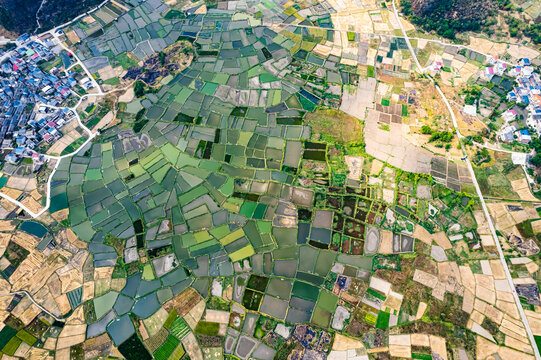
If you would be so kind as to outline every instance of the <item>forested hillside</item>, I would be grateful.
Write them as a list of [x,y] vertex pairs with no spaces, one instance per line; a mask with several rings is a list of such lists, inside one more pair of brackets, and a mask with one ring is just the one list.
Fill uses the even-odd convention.
[[100,4],[104,0],[46,0],[40,10],[41,0],[0,0],[0,24],[4,29],[13,34],[21,34],[27,32],[33,32],[38,30],[38,17],[40,26],[39,31],[47,30],[70,20]]

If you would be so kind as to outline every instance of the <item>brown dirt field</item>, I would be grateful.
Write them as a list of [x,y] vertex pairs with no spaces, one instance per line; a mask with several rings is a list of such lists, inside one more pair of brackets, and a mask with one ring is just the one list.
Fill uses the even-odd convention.
[[432,354],[438,354],[443,360],[447,360],[447,357],[446,342],[444,338],[438,336],[430,335],[430,341],[432,352]]
[[462,306],[462,310],[468,313],[470,313],[473,311],[474,301],[474,295],[470,290],[466,289],[464,292],[463,302]]
[[500,324],[503,318],[503,312],[497,309],[493,306],[481,300],[477,299],[475,299],[474,308],[478,311],[486,316],[493,321],[498,324]]
[[188,288],[163,305],[167,312],[171,312],[174,308],[180,316],[184,316],[197,304],[202,300],[202,298],[197,291],[192,288]]
[[50,215],[57,221],[60,222],[63,220],[67,219],[69,214],[69,209],[65,209],[61,210]]
[[409,346],[395,345],[389,345],[389,350],[390,354],[392,357],[403,358],[411,358],[411,347]]
[[497,352],[499,348],[499,346],[480,336],[476,336],[476,349],[477,359],[485,359],[489,356]]
[[516,304],[513,302],[509,302],[505,301],[497,300],[496,305],[496,307],[503,311],[510,316],[516,319],[519,319],[519,313],[517,309]]
[[529,310],[524,310],[529,324],[533,334],[541,336],[541,313],[537,313],[533,311]]
[[104,279],[110,279],[112,276],[112,272],[113,274],[114,267],[104,267],[102,268],[95,268],[94,271],[94,278],[95,280]]
[[516,349],[520,351],[532,354],[533,352],[532,348],[529,344],[522,341],[516,339],[512,337],[506,336],[505,339],[505,345],[512,348]]
[[339,351],[346,351],[352,349],[360,349],[364,348],[364,347],[363,343],[357,340],[353,339],[350,338],[340,334],[336,334],[332,350]]
[[485,316],[476,310],[475,310],[471,313],[470,320],[475,322],[479,324],[482,324],[483,320],[484,320]]
[[452,246],[450,242],[445,233],[445,232],[442,231],[435,234],[433,234],[433,240],[441,247],[445,250],[451,249],[453,247]]
[[362,140],[362,125],[360,120],[341,111],[330,109],[326,109],[324,110],[317,110],[312,113],[308,113],[305,118],[307,125],[311,126],[313,135],[314,134],[330,135],[335,141],[343,142],[358,141]]
[[503,266],[499,260],[491,260],[490,263],[490,265],[494,279],[498,280],[499,279],[506,279],[505,273],[503,267]]
[[417,225],[414,230],[413,237],[420,240],[430,246],[432,242],[432,238],[430,233],[423,227],[419,225]]
[[415,270],[414,277],[413,275],[413,280],[422,284],[430,288],[435,288],[438,283],[438,279],[436,276],[432,275],[420,270]]
[[90,359],[95,357],[107,355],[110,350],[112,343],[108,335],[104,334],[97,337],[91,338],[86,340],[84,344],[85,358]]
[[391,232],[387,230],[383,230],[381,233],[381,238],[379,250],[379,253],[384,254],[391,254],[392,252],[392,232]]
[[11,220],[0,220],[0,231],[5,231],[9,232],[13,231],[17,224],[17,223]]
[[429,335],[425,334],[411,334],[411,345],[414,346],[429,347],[430,345],[430,340]]
[[67,314],[71,309],[70,305],[69,304],[67,296],[64,294],[55,299],[56,303],[62,314]]
[[514,359],[527,360],[531,360],[535,359],[535,357],[530,355],[528,355],[506,347],[500,347],[498,353],[502,359]]
[[494,282],[493,277],[489,275],[480,274],[476,274],[474,275],[476,282],[477,286],[480,286],[490,290],[494,291]]
[[63,337],[58,339],[57,345],[57,349],[64,349],[80,343],[85,342],[84,341],[86,337],[84,333],[82,333],[84,334],[67,337]]

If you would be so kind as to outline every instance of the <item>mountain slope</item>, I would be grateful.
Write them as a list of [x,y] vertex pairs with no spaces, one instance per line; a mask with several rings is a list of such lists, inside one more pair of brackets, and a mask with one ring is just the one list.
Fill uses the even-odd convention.
[[402,0],[402,10],[405,15],[409,16],[414,23],[428,31],[435,31],[440,35],[449,38],[453,38],[457,32],[464,31],[474,31],[479,30],[481,26],[493,13],[496,8],[496,6],[493,0],[485,0],[481,1],[475,0]]

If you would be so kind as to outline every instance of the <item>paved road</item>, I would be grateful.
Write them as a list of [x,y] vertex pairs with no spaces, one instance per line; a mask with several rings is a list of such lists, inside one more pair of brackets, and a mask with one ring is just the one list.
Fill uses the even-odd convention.
[[[440,88],[431,78],[432,81],[445,104],[452,118],[454,128],[461,144],[461,148],[474,185],[489,227],[492,236],[496,245],[501,263],[504,269],[510,288],[514,290],[512,293],[530,341],[536,359],[541,359],[534,337],[514,286],[512,278],[509,269],[505,260],[501,245],[495,230],[494,224],[490,215],[480,188],[475,176],[473,168],[465,150],[465,147],[462,140],[462,135],[459,130],[456,118],[449,102]],[[393,11],[403,33],[409,49],[420,72],[424,72],[417,59],[416,55],[405,30],[400,20],[397,9],[396,10],[395,0],[392,0]]]

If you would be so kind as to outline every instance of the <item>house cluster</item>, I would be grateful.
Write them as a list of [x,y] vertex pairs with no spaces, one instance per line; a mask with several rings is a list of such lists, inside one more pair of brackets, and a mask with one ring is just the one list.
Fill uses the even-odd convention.
[[501,129],[499,133],[500,138],[502,142],[510,143],[516,141],[524,144],[528,144],[532,141],[532,137],[527,129],[518,129],[516,125],[519,125],[515,121],[518,115],[516,110],[512,109],[509,109],[502,113],[502,117],[504,121],[504,124]]
[[486,67],[483,74],[486,80],[490,81],[496,75],[501,76],[507,71],[508,67],[508,65],[497,58],[493,57],[489,57],[487,60],[490,65]]
[[43,142],[51,144],[63,136],[59,129],[72,120],[76,116],[73,110],[66,108],[52,108],[45,105],[39,105],[36,116],[29,120],[25,126],[18,129],[13,133],[13,139],[3,139],[2,146],[3,149],[12,149],[11,153],[4,158],[9,163],[16,164],[24,157],[31,157],[35,163],[42,160],[34,150],[37,146]]
[[42,43],[34,40],[27,35],[23,35],[17,39],[17,47],[0,54],[0,72],[2,76],[0,80],[0,139],[1,149],[12,150],[5,158],[7,162],[16,163],[23,157],[32,157],[39,162],[39,157],[33,150],[43,141],[52,143],[62,135],[59,130],[64,124],[72,119],[75,115],[71,110],[58,108],[72,93],[72,89],[78,84],[75,74],[58,67],[52,69],[48,72],[43,71],[40,67],[41,62],[54,60],[56,56],[49,46],[54,44]]
[[520,61],[518,66],[511,68],[508,74],[516,78],[516,83],[513,89],[507,95],[507,99],[527,106],[528,114],[527,121],[527,125],[535,129],[538,134],[541,133],[541,79],[538,73],[536,73],[530,63],[529,59],[525,58]]

